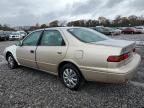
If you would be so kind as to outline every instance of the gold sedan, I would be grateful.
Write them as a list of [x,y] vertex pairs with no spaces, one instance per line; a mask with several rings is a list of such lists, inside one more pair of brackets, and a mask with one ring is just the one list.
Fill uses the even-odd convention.
[[34,31],[16,45],[11,46],[6,48],[4,52],[5,57],[8,62],[8,66],[13,69],[20,65],[36,69],[50,73],[59,76],[65,86],[72,90],[77,90],[81,85],[84,80],[91,81],[96,81],[110,83],[121,83],[126,82],[131,79],[134,75],[136,71],[135,71],[139,64],[140,64],[141,58],[135,51],[135,43],[130,41],[120,40],[116,40],[109,38],[104,35],[93,30],[87,28],[77,27],[57,27],[59,28],[54,28],[42,29]]

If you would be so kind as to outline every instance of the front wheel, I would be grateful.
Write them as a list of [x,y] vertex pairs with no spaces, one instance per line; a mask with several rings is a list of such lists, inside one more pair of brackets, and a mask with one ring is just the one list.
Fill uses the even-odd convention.
[[68,88],[72,90],[78,90],[82,84],[82,83],[84,80],[81,74],[80,75],[80,71],[72,64],[65,64],[60,70],[60,77],[64,85]]
[[7,58],[8,66],[10,69],[15,69],[17,67],[17,63],[14,58],[10,53]]

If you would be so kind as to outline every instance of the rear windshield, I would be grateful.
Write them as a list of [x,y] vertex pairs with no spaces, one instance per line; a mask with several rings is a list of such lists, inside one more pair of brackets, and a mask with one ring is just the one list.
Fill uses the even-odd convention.
[[108,39],[109,38],[104,35],[94,30],[86,28],[70,28],[72,29],[68,29],[69,34],[70,33],[81,41],[83,42],[90,43],[96,42],[103,41]]

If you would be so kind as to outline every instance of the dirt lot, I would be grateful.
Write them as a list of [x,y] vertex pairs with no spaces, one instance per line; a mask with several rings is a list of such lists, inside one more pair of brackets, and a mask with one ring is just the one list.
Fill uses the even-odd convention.
[[[57,108],[67,107],[74,108],[72,107],[88,108],[86,107],[93,108],[139,108],[144,107],[144,46],[137,46],[137,52],[142,56],[142,60],[141,64],[138,69],[136,75],[129,83],[125,84],[106,84],[95,82],[87,82],[79,91],[75,92],[68,89],[63,86],[59,80],[59,78],[55,76],[39,71],[23,67],[20,67],[16,69],[12,70],[10,70],[7,66],[6,62],[1,62],[3,59],[0,55],[0,107],[1,108],[54,108],[52,107]],[[144,42],[144,35],[127,35],[123,36],[116,36],[112,38],[117,38],[131,40],[138,40],[136,41],[143,40]],[[1,55],[5,47],[6,47],[15,43],[16,42],[10,41],[6,41],[8,42],[0,42],[0,54]]]

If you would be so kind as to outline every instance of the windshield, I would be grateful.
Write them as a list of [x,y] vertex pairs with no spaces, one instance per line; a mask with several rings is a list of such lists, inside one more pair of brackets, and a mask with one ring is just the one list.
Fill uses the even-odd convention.
[[71,28],[73,29],[68,29],[69,32],[81,41],[88,43],[96,42],[101,41],[107,40],[109,38],[104,35],[96,31],[91,29],[81,28]]

